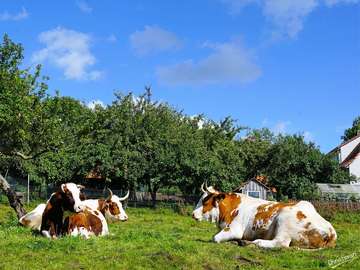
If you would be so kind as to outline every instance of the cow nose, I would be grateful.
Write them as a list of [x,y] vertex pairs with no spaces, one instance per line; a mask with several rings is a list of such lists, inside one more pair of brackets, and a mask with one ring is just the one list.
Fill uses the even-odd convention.
[[123,220],[123,221],[127,221],[128,219],[128,217],[126,215]]

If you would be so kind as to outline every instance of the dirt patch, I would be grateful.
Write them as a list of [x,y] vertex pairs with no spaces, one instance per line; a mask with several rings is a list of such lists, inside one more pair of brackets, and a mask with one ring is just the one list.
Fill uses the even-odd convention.
[[250,259],[240,255],[238,255],[234,257],[239,263],[240,261],[240,264],[250,264],[255,266],[259,266],[263,263],[257,260]]

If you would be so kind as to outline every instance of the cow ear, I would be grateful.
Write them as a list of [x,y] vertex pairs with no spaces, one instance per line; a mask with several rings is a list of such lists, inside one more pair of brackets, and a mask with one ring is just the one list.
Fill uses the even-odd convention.
[[225,193],[218,193],[220,194],[216,195],[215,200],[218,202],[222,200],[226,197]]
[[86,195],[84,193],[80,193],[80,197],[79,195],[81,201],[87,200],[86,199]]
[[63,193],[66,193],[66,184],[61,184],[61,189]]
[[81,189],[79,190],[85,189],[85,186],[81,185],[77,185],[77,188]]

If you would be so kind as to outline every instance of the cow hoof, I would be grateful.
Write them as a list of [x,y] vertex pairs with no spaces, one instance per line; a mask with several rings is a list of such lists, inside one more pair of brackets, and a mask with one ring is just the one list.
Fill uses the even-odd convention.
[[216,243],[220,243],[221,241],[219,237],[215,236],[214,235],[213,241]]

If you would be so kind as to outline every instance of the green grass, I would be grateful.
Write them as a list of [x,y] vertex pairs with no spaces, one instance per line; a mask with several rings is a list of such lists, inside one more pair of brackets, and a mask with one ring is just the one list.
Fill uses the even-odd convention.
[[356,252],[357,258],[338,267],[335,269],[360,269],[360,214],[338,214],[332,222],[338,233],[338,244],[336,248],[313,251],[303,251],[292,248],[286,249],[265,250],[252,246],[240,247],[232,243],[215,244],[210,241],[217,230],[214,225],[206,222],[198,223],[192,220],[188,214],[179,214],[170,209],[155,209],[135,208],[126,209],[129,217],[129,222],[109,224],[112,236],[87,239],[65,237],[57,240],[49,240],[34,234],[28,229],[18,226],[14,213],[8,206],[1,203],[0,208],[0,269],[277,269],[329,269],[328,261],[346,256]]

